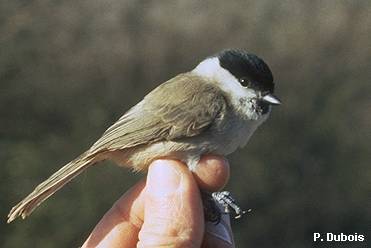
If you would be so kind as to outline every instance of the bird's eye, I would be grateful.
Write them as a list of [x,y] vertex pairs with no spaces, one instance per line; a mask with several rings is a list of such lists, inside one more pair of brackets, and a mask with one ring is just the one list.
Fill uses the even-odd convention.
[[240,78],[239,81],[241,85],[245,87],[249,87],[251,85],[251,81],[247,78]]

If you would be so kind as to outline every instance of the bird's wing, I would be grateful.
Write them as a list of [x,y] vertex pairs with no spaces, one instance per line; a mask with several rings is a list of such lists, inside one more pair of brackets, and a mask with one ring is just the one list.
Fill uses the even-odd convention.
[[220,89],[211,83],[202,82],[198,76],[187,73],[178,76],[166,82],[155,89],[151,92],[139,103],[122,116],[119,120],[106,130],[102,136],[91,148],[92,151],[115,150],[132,147],[143,144],[152,143],[163,140],[172,140],[183,137],[191,137],[199,134],[212,125],[215,120],[222,117],[223,110],[227,107],[224,94]]

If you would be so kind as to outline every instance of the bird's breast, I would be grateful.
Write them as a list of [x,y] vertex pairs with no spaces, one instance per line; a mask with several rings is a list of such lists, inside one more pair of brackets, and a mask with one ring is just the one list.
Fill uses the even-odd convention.
[[245,146],[257,128],[267,119],[268,115],[264,115],[257,119],[251,120],[242,116],[238,113],[234,113],[229,115],[216,127],[218,131],[213,133],[217,134],[215,138],[217,140],[216,143],[219,143],[217,152],[223,155],[227,155],[233,152],[239,148]]

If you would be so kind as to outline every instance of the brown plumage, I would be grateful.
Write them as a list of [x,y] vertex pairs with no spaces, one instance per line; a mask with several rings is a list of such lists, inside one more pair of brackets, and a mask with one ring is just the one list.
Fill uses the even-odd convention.
[[[24,218],[31,214],[33,210],[54,193],[92,164],[105,159],[112,159],[121,165],[131,167],[135,170],[142,170],[147,168],[150,162],[158,157],[171,156],[171,151],[182,150],[184,146],[169,148],[171,150],[158,151],[156,155],[145,151],[149,145],[164,141],[179,141],[183,138],[195,136],[211,126],[222,108],[226,107],[223,95],[214,85],[202,83],[198,76],[190,74],[184,74],[171,79],[149,93],[144,100],[136,105],[105,131],[101,138],[86,152],[67,164],[42,183],[37,186],[33,192],[12,208],[8,216],[8,223],[20,216]],[[170,101],[166,101],[170,97],[174,97],[175,92],[182,92]],[[208,107],[212,101],[213,107]],[[147,152],[148,156],[143,155]]]

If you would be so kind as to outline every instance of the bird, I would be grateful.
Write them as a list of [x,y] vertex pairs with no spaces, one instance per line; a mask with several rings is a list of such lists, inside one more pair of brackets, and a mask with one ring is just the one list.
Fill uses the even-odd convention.
[[201,156],[205,154],[212,154],[225,156],[246,145],[252,134],[268,117],[273,106],[281,104],[279,98],[274,95],[274,82],[272,72],[266,63],[258,56],[240,49],[226,49],[207,57],[191,70],[176,76],[156,87],[105,131],[101,137],[86,151],[62,167],[34,189],[31,193],[11,209],[7,222],[11,222],[18,217],[26,218],[43,202],[70,181],[92,165],[104,160],[110,160],[123,167],[131,168],[135,171],[145,171],[154,160],[165,157],[179,160],[185,163],[191,171],[195,171]]

